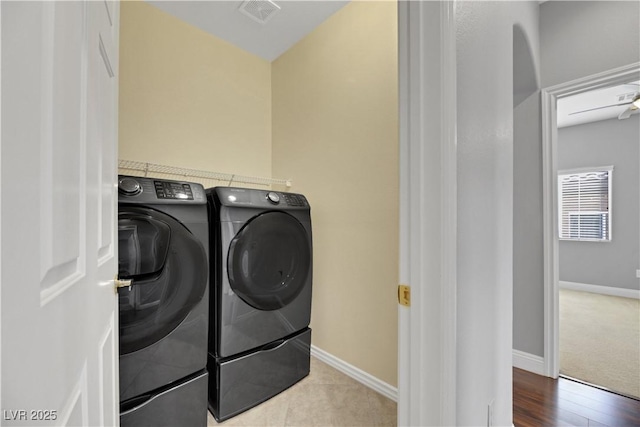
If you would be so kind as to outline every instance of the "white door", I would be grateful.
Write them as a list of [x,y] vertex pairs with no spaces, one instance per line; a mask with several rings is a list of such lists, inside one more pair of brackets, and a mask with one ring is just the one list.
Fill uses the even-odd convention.
[[118,339],[116,299],[112,283],[117,270],[116,186],[118,31],[119,4],[115,1],[31,2],[4,2],[0,3],[1,25],[1,191],[0,195],[1,245],[1,424],[9,425],[118,425]]

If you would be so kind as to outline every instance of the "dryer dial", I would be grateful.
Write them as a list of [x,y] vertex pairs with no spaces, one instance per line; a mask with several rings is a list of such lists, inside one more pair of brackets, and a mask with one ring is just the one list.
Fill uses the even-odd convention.
[[268,192],[267,195],[267,200],[273,204],[278,204],[280,201],[280,196],[275,192]]
[[121,193],[125,195],[130,196],[136,195],[142,192],[142,188],[138,181],[132,178],[123,178],[119,180],[119,186],[118,188]]

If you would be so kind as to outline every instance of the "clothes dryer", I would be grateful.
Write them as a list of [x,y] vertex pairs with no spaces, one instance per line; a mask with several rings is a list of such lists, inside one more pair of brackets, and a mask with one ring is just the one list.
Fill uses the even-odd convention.
[[211,271],[210,318],[208,367],[211,376],[209,383],[209,406],[216,418],[221,421],[260,403],[295,383],[308,374],[311,331],[308,327],[310,321],[312,286],[312,235],[309,203],[303,195],[262,190],[224,187],[216,187],[207,191],[210,220]]
[[137,177],[119,176],[118,230],[119,242],[119,278],[132,280],[131,287],[119,289],[120,397],[121,425],[152,425],[156,426],[197,425],[205,426],[207,417],[207,373],[206,368],[208,317],[208,221],[205,192],[201,184]]

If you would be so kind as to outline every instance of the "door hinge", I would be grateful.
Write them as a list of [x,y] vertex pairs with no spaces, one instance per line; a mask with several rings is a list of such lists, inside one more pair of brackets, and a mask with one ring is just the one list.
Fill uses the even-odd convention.
[[398,301],[401,305],[409,307],[410,305],[410,298],[411,290],[410,286],[402,284],[398,286]]

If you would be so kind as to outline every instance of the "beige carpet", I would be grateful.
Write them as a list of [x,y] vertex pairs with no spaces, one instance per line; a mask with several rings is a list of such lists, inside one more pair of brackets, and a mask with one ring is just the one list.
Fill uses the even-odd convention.
[[640,300],[561,289],[560,294],[560,370],[562,374],[627,395],[640,398]]
[[311,357],[310,375],[298,383],[267,401],[220,424],[209,414],[207,427],[225,426],[274,427],[297,426],[368,426],[396,426],[396,403],[372,390],[315,358]]

